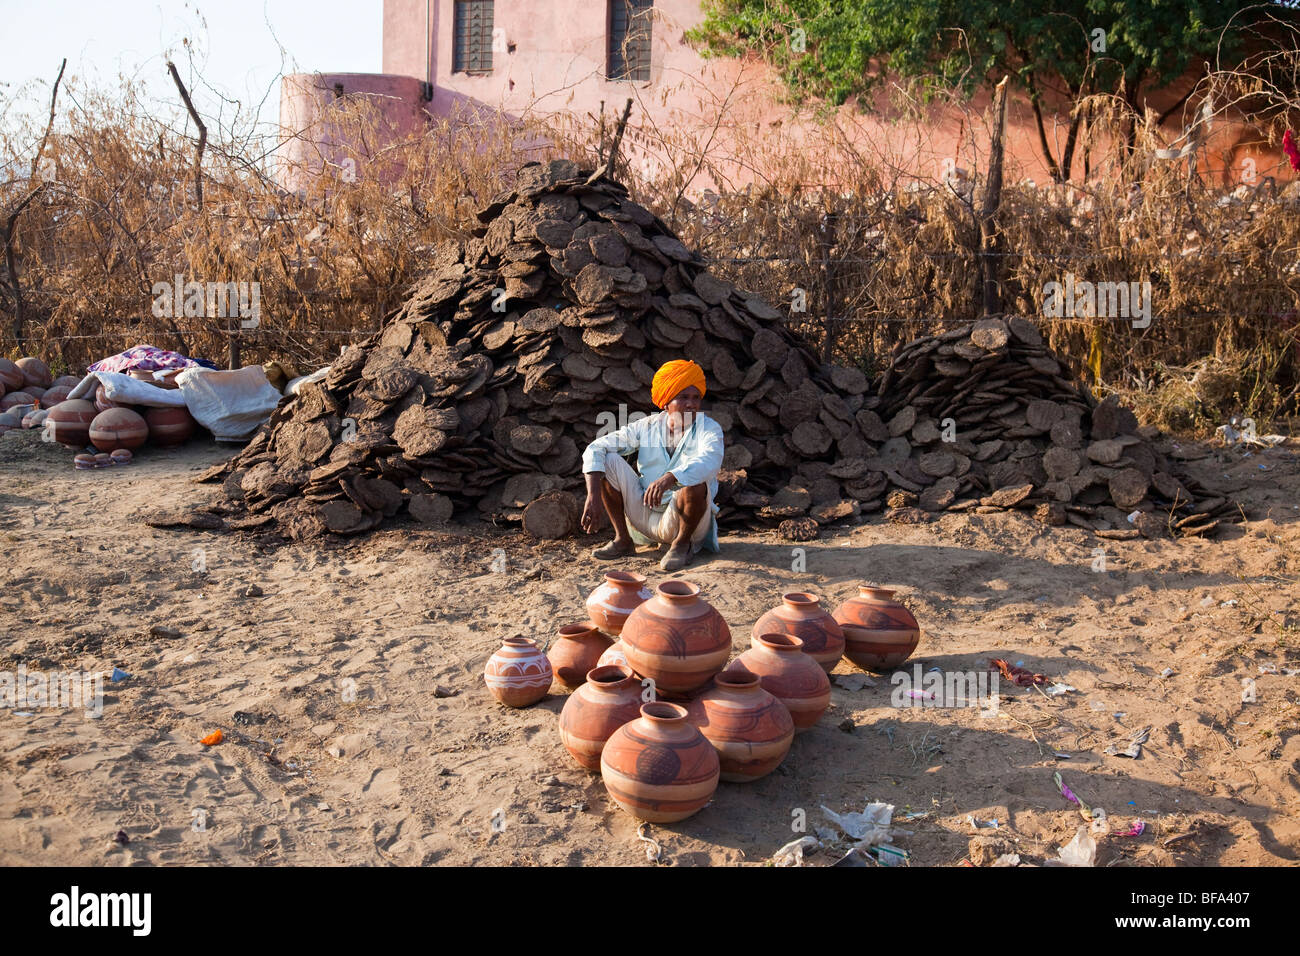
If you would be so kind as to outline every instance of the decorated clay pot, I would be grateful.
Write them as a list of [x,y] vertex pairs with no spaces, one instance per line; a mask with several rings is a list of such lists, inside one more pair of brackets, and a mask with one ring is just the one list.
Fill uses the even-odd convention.
[[880,671],[896,667],[909,658],[916,648],[920,638],[919,624],[907,608],[893,599],[893,589],[859,586],[859,595],[844,602],[832,613],[844,631],[846,644],[845,657],[863,669]]
[[627,667],[605,666],[590,670],[583,683],[566,701],[559,717],[559,733],[564,746],[577,762],[589,771],[599,772],[601,753],[608,739],[621,727],[638,717],[642,703],[640,682]]
[[93,403],[79,399],[65,401],[51,408],[46,422],[54,422],[52,434],[55,441],[68,447],[81,448],[88,444],[90,424],[98,414]]
[[525,707],[542,699],[550,688],[554,675],[549,661],[532,639],[513,637],[505,640],[501,648],[489,658],[484,671],[484,679],[491,693],[502,703],[514,707]]
[[79,377],[72,375],[66,375],[56,378],[51,387],[58,388],[62,387],[68,389],[69,392],[79,384],[81,380]]
[[13,408],[24,405],[35,405],[37,401],[37,397],[23,390],[19,390],[6,393],[0,400],[0,411],[7,411]]
[[843,655],[845,644],[843,632],[829,611],[822,607],[816,595],[800,592],[783,594],[782,603],[759,618],[752,630],[751,639],[765,633],[781,633],[800,638],[804,652],[814,659],[827,673],[831,672]]
[[610,666],[619,665],[631,668],[626,656],[626,649],[621,638],[607,648],[601,655],[597,662],[598,666]]
[[586,605],[590,619],[599,629],[612,636],[619,636],[631,611],[653,596],[646,584],[647,579],[643,575],[622,571],[610,571],[605,576],[605,583],[593,590],[587,599]]
[[47,365],[37,357],[25,357],[18,360],[15,364],[23,373],[25,385],[31,385],[43,388],[49,388],[53,382],[53,377]]
[[714,677],[714,686],[687,705],[688,717],[718,752],[721,768],[721,779],[730,782],[747,782],[759,779],[774,770],[788,753],[794,737],[794,724],[788,708],[762,687],[759,676],[739,669],[720,673]]
[[676,579],[660,583],[653,597],[636,607],[628,617],[622,629],[621,638],[628,661],[635,673],[652,680],[658,695],[685,695],[706,686],[714,675],[726,664],[731,648],[730,630],[721,615],[700,597],[700,588],[686,581]]
[[156,445],[166,447],[182,444],[191,438],[197,424],[186,407],[149,407],[144,416],[148,426],[149,438]]
[[586,673],[598,665],[601,655],[609,646],[609,642],[591,622],[572,624],[561,627],[547,654],[557,681],[572,690],[581,686],[586,679]]
[[41,428],[48,414],[48,409],[37,408],[25,415],[22,420],[22,428],[27,429]]
[[811,658],[802,652],[802,643],[799,638],[777,633],[759,635],[753,642],[753,646],[728,667],[729,672],[747,671],[759,677],[763,688],[783,703],[789,711],[797,734],[814,726],[830,704],[830,683],[825,671]]
[[128,408],[112,408],[97,415],[90,424],[89,435],[91,443],[102,452],[108,453],[118,448],[134,449],[143,444],[148,436],[148,427],[143,417]]
[[40,400],[40,405],[44,408],[50,408],[66,400],[70,392],[70,388],[56,384],[45,391]]
[[100,412],[106,411],[112,408],[125,407],[123,404],[109,399],[104,386],[101,385],[96,388],[94,402],[96,409]]
[[638,819],[654,823],[671,823],[687,818],[707,805],[716,790],[720,776],[719,758],[713,746],[688,719],[686,709],[676,704],[660,701],[642,705],[639,717],[621,727],[611,735],[601,754],[601,774],[610,796],[620,807]]
[[13,391],[21,389],[25,382],[24,372],[13,362],[5,358],[0,357],[0,383],[6,391]]
[[113,463],[117,465],[129,464],[133,459],[133,454],[129,449],[121,448],[113,451],[110,456]]

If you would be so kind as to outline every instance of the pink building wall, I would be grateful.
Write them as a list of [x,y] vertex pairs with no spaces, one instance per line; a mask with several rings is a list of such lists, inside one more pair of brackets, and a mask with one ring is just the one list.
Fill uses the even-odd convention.
[[[466,104],[523,116],[567,111],[592,116],[617,113],[628,95],[635,101],[627,148],[635,156],[639,147],[637,129],[665,129],[714,139],[714,146],[725,150],[728,137],[761,137],[766,141],[796,147],[808,139],[813,121],[792,116],[790,108],[776,101],[779,91],[765,67],[732,59],[704,60],[684,38],[684,32],[704,19],[698,0],[655,0],[650,81],[645,83],[606,80],[607,4],[602,0],[501,0],[494,4],[495,45],[491,75],[453,73],[453,0],[385,0],[383,7],[383,74],[426,80],[433,85],[432,102],[422,105],[435,115],[450,116]],[[923,123],[897,122],[847,106],[837,111],[836,121],[856,146],[925,178],[935,178],[947,163],[968,168],[988,145],[982,117],[990,98],[987,90],[965,108],[932,108]],[[1258,176],[1292,177],[1278,150],[1263,147],[1261,136],[1244,122],[1222,121],[1216,124],[1204,160],[1226,186],[1240,182],[1246,156],[1252,158]],[[1015,92],[1008,101],[1007,157],[1011,180],[1029,177],[1041,183],[1049,179],[1029,103]],[[1149,97],[1151,109],[1161,110],[1176,102],[1197,77],[1190,73],[1182,82]],[[1065,140],[1065,119],[1050,123],[1049,134],[1057,148]],[[1073,178],[1081,179],[1084,159],[1076,152]],[[1171,140],[1177,136],[1179,117],[1168,123]],[[715,131],[720,115],[726,126]],[[1094,164],[1105,154],[1094,151]]]

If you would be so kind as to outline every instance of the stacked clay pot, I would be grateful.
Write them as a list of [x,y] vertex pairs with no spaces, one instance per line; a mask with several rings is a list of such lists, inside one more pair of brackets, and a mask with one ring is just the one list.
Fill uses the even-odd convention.
[[484,672],[484,679],[491,693],[502,703],[512,707],[523,707],[531,705],[544,697],[552,684],[554,677],[550,662],[533,640],[521,637],[513,637],[505,640],[502,647],[488,659]]
[[56,384],[45,391],[44,395],[41,396],[41,405],[45,408],[50,408],[66,400],[71,390],[69,387]]
[[70,391],[80,384],[81,379],[73,375],[66,375],[56,378],[51,386],[57,388],[61,387],[66,388]]
[[788,707],[797,734],[814,726],[830,704],[830,683],[826,672],[810,657],[803,652],[801,639],[778,633],[769,633],[756,637],[751,648],[742,654],[728,667],[729,671],[747,671],[759,677],[763,688]]
[[640,715],[642,689],[640,682],[626,666],[600,666],[589,671],[583,684],[566,700],[559,718],[559,732],[563,744],[572,757],[584,768],[593,772],[600,772],[601,755],[607,741],[620,728]]
[[37,408],[25,415],[22,420],[22,428],[27,429],[41,428],[48,414],[48,410],[43,408]]
[[658,584],[653,597],[637,606],[626,619],[620,634],[627,660],[635,673],[651,680],[658,695],[687,695],[707,685],[712,677],[726,664],[731,648],[730,630],[721,615],[700,596],[700,589],[690,582],[674,579]]
[[21,390],[26,381],[23,371],[13,362],[0,356],[0,394]]
[[586,623],[561,626],[547,654],[556,679],[568,689],[577,689],[585,682],[587,673],[598,665],[601,655],[609,646],[609,642],[594,624]]
[[742,783],[759,779],[774,770],[789,752],[794,736],[794,723],[787,706],[763,688],[759,677],[744,670],[722,671],[714,677],[714,686],[687,705],[688,718],[718,751],[722,780]]
[[845,654],[853,663],[866,670],[880,671],[898,666],[911,656],[920,641],[919,624],[909,610],[893,598],[894,590],[863,585],[859,589],[859,595],[844,602],[832,613],[844,632],[846,644]]
[[90,426],[98,414],[93,403],[78,399],[65,401],[51,408],[46,421],[54,423],[51,429],[54,441],[69,447],[82,448],[88,443]]
[[106,411],[112,408],[125,407],[122,403],[119,403],[108,398],[104,385],[99,385],[96,389],[94,403],[97,410],[101,412]]
[[9,431],[22,428],[23,417],[16,412],[0,412],[0,436]]
[[197,424],[186,407],[151,407],[146,410],[144,417],[148,427],[149,438],[154,444],[163,447],[168,447],[182,444],[191,438]]
[[647,579],[639,574],[623,571],[610,571],[605,576],[605,582],[592,591],[587,599],[586,604],[590,620],[605,633],[615,637],[619,636],[628,617],[634,609],[652,597],[652,592],[646,587]]
[[816,595],[800,592],[783,594],[782,603],[760,617],[752,629],[751,640],[764,633],[780,633],[799,638],[803,643],[803,650],[829,674],[843,656],[845,641],[843,631],[830,612],[821,606],[820,600]]
[[53,384],[53,377],[47,365],[37,357],[25,357],[18,360],[15,364],[23,373],[25,385],[47,388]]
[[611,797],[618,805],[637,819],[654,823],[678,822],[705,808],[715,792],[720,778],[720,762],[715,748],[688,719],[686,708],[668,702],[657,701],[642,706],[639,717],[624,725],[612,734],[604,746],[600,760],[602,778]]
[[142,445],[148,437],[149,431],[147,424],[142,416],[127,408],[111,408],[98,414],[91,423],[89,430],[89,437],[92,444],[102,452],[108,453],[119,448],[134,449]]
[[9,392],[0,399],[0,412],[4,412],[17,407],[27,405],[35,405],[37,401],[37,397],[23,390],[19,390]]

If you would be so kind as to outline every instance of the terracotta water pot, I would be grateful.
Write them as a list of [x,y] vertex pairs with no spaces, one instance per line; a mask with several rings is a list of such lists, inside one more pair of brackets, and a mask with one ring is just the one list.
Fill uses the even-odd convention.
[[628,661],[635,673],[653,680],[657,695],[684,695],[706,686],[714,675],[726,664],[731,648],[731,637],[728,625],[719,613],[700,597],[700,589],[690,582],[675,579],[660,583],[653,597],[636,607],[628,617],[622,629],[621,638]]
[[0,412],[0,435],[9,431],[22,428],[23,417],[14,412]]
[[899,666],[915,651],[920,639],[920,628],[915,618],[907,608],[893,599],[894,590],[863,585],[859,587],[859,595],[844,602],[833,613],[845,634],[846,646],[845,657],[863,669],[880,671]]
[[800,638],[804,652],[811,657],[829,674],[843,655],[845,642],[842,630],[829,611],[821,606],[820,598],[810,593],[793,592],[783,595],[781,604],[761,616],[752,629],[751,640],[763,633],[781,633]]
[[107,397],[107,393],[103,385],[99,385],[95,392],[94,404],[97,410],[101,412],[106,411],[112,408],[125,407],[123,404],[112,400]]
[[20,390],[25,383],[25,377],[22,370],[14,362],[0,356],[0,383],[6,391]]
[[39,406],[45,406],[44,397],[48,390],[39,386],[29,385],[25,385],[22,390],[33,396]]
[[100,468],[105,467],[109,467],[113,465],[113,461],[110,454],[105,452],[101,452],[94,455],[95,466]]
[[623,571],[610,571],[605,576],[605,582],[590,593],[586,605],[590,619],[599,629],[612,636],[619,636],[627,618],[634,609],[652,597],[652,592],[646,585],[647,579],[639,574]]
[[24,385],[31,385],[43,388],[49,388],[53,382],[53,377],[47,365],[37,357],[25,357],[18,360],[14,365],[22,371],[24,378]]
[[112,452],[110,457],[113,463],[118,465],[129,464],[133,459],[133,454],[129,449],[121,448]]
[[41,398],[40,403],[43,408],[51,408],[55,405],[67,400],[71,390],[70,388],[56,384],[45,391]]
[[601,634],[595,624],[586,623],[561,626],[547,654],[556,679],[567,688],[576,689],[585,682],[587,673],[598,665],[601,655],[609,646],[609,640]]
[[830,704],[830,683],[825,671],[811,658],[802,652],[802,643],[799,638],[777,633],[759,635],[754,639],[753,646],[728,667],[729,672],[747,671],[759,677],[763,688],[783,703],[789,710],[797,733],[805,731],[816,724]]
[[598,666],[608,666],[619,665],[631,668],[626,656],[626,649],[621,638],[612,644],[603,652],[598,660]]
[[77,470],[88,470],[96,468],[96,456],[88,453],[77,454],[74,458],[74,465]]
[[40,428],[43,424],[45,419],[48,415],[48,409],[38,408],[24,415],[22,422],[22,428],[27,429]]
[[13,408],[24,405],[35,405],[37,401],[36,397],[27,392],[22,390],[8,392],[0,401],[0,411],[7,411]]
[[62,387],[68,389],[69,392],[79,384],[82,378],[74,375],[65,375],[57,378],[53,382],[52,387],[57,388]]
[[714,747],[688,719],[685,708],[668,702],[659,701],[642,705],[639,717],[616,730],[606,743],[601,756],[601,775],[610,796],[621,808],[640,820],[656,823],[672,823],[686,818],[706,807],[716,790],[720,776],[720,763]]
[[197,424],[186,407],[149,407],[143,416],[148,426],[150,440],[156,445],[166,447],[182,444],[192,437]]
[[88,443],[90,425],[98,413],[93,404],[88,401],[78,399],[65,401],[51,408],[46,423],[53,421],[52,434],[55,441],[68,447],[82,448]]
[[144,418],[137,413],[127,408],[112,408],[98,414],[91,423],[89,430],[89,437],[92,444],[102,452],[107,453],[119,448],[133,449],[143,445],[147,438],[149,430]]
[[542,699],[550,688],[554,677],[550,662],[533,640],[521,637],[513,637],[505,640],[501,648],[489,658],[484,671],[485,682],[493,695],[502,703],[514,707],[526,707]]
[[589,771],[599,772],[601,753],[608,739],[621,727],[638,717],[642,703],[640,680],[625,666],[603,666],[589,670],[584,682],[566,701],[559,717],[559,732],[563,745],[578,763]]
[[759,676],[739,669],[720,673],[714,677],[714,686],[687,705],[688,717],[718,752],[721,768],[721,779],[730,782],[747,782],[759,779],[774,770],[788,753],[794,737],[793,720],[787,707],[762,687]]

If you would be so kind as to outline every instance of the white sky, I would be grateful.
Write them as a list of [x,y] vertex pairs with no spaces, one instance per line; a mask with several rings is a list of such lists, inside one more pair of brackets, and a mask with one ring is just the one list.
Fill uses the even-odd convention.
[[[278,116],[279,90],[275,78],[279,72],[380,72],[382,0],[51,0],[0,0],[0,101],[14,99],[28,109],[47,110],[49,90],[63,56],[68,60],[65,82],[74,75],[104,90],[118,87],[120,73],[141,80],[161,111],[181,108],[165,64],[170,55],[204,114],[217,110],[217,97],[195,87],[195,72],[219,91],[250,109],[259,109],[262,122],[274,123]],[[191,70],[185,39],[195,51]]]

